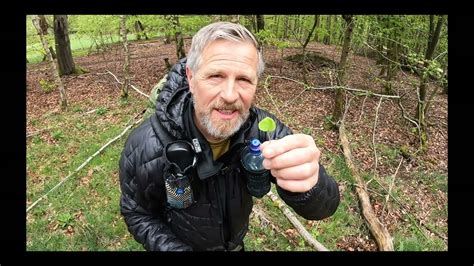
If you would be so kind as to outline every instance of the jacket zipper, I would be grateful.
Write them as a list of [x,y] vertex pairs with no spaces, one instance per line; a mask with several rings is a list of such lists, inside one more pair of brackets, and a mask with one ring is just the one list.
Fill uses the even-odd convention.
[[219,187],[219,179],[218,181],[219,176],[216,176],[215,183],[214,181],[214,186],[216,193],[216,198],[217,200],[220,217],[221,219],[218,220],[218,222],[220,230],[221,240],[223,244],[224,247],[227,248],[224,234],[224,230],[223,219],[224,221],[223,206],[220,198]]

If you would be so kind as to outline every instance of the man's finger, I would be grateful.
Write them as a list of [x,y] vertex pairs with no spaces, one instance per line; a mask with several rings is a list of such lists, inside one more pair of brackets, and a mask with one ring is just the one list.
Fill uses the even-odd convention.
[[293,135],[289,135],[284,137],[284,138],[272,141],[262,147],[262,153],[265,158],[269,159],[279,155],[288,151],[292,149],[305,147],[309,145],[310,141],[314,143],[314,140],[310,136],[302,134],[295,134]]
[[261,150],[262,150],[271,143],[277,140],[269,140],[267,141],[266,141],[262,143],[261,142],[260,149]]
[[313,176],[318,172],[319,166],[318,164],[314,163],[306,163],[304,164],[292,167],[282,169],[278,170],[274,169],[271,170],[271,174],[278,180],[278,179],[289,180],[302,180],[307,179]]
[[266,159],[263,161],[267,161],[264,168],[271,169],[281,169],[295,166],[314,161],[314,160],[319,161],[319,150],[315,149],[305,148],[296,148],[284,153],[274,157],[270,159]]

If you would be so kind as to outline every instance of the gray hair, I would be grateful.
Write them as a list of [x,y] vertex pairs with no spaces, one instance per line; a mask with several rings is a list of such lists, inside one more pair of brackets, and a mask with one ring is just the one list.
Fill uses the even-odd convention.
[[257,73],[259,77],[264,72],[264,65],[263,56],[259,48],[257,41],[251,32],[242,25],[228,22],[217,22],[208,25],[200,29],[193,37],[191,46],[187,58],[187,65],[193,72],[197,71],[202,59],[201,54],[205,47],[211,42],[219,39],[223,39],[235,42],[248,42],[253,44],[257,50],[258,56],[258,60]]

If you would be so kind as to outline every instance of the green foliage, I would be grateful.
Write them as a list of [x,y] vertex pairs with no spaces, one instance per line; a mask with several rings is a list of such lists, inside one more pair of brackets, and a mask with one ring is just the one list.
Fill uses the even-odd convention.
[[48,93],[49,93],[55,90],[56,88],[56,84],[45,79],[41,78],[39,82],[41,88],[43,92]]
[[82,112],[83,111],[81,107],[79,105],[74,105],[76,106],[72,106],[72,109],[70,105],[70,107],[72,111],[78,113],[78,112]]
[[324,129],[328,130],[332,130],[335,129],[336,125],[334,121],[333,120],[333,116],[331,115],[327,115],[325,116],[324,117],[324,123],[323,125]]
[[57,131],[52,132],[51,136],[54,140],[58,141],[64,138],[63,132],[60,130],[55,130]]
[[305,128],[304,127],[302,131],[304,134],[311,135],[313,131],[312,128],[306,127]]
[[400,152],[400,150],[396,148],[394,148],[382,143],[378,144],[376,144],[376,149],[380,152],[380,156],[385,157],[390,161],[388,162],[396,162],[397,159]]
[[204,15],[196,15],[194,16],[181,16],[179,17],[183,35],[191,36],[195,34],[199,29],[213,22],[210,16]]
[[268,45],[272,46],[276,44],[276,37],[273,31],[272,31],[265,29],[263,30],[258,31],[260,32],[255,33],[255,36],[260,45],[263,45],[268,46]]
[[57,221],[59,225],[63,228],[65,228],[73,222],[73,216],[69,213],[65,212],[67,213],[60,213],[57,218]]
[[259,122],[258,126],[260,131],[266,132],[270,132],[274,131],[276,127],[276,123],[275,122],[272,118],[268,117],[265,118]]
[[[126,137],[113,144],[92,160],[80,171],[51,193],[27,214],[27,241],[26,245],[28,250],[42,250],[61,251],[132,250],[143,251],[143,247],[135,241],[128,231],[119,210],[119,201],[120,191],[117,165]],[[100,147],[121,132],[125,124],[144,106],[144,102],[139,99],[129,98],[131,104],[112,110],[114,114],[114,123],[104,123],[102,116],[92,120],[86,119],[81,115],[72,111],[55,115],[46,114],[40,117],[36,123],[38,127],[45,124],[55,128],[66,128],[71,129],[58,134],[63,136],[62,141],[58,142],[53,145],[49,142],[43,142],[39,135],[33,137],[33,141],[27,142],[27,193],[28,205],[48,191],[79,166]],[[77,109],[87,110],[97,108],[89,102],[84,101],[77,104]]]
[[97,115],[104,115],[108,110],[108,108],[106,107],[101,107],[97,109],[96,112]]

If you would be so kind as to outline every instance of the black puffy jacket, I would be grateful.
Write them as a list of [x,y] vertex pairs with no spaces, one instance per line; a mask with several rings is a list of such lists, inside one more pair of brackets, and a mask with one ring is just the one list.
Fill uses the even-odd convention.
[[[208,250],[232,250],[243,244],[243,239],[248,229],[249,217],[253,204],[252,197],[248,192],[239,162],[239,154],[244,145],[245,141],[259,133],[257,127],[258,121],[270,115],[277,123],[277,127],[272,138],[282,138],[292,132],[272,115],[256,107],[251,108],[249,118],[231,140],[229,151],[216,161],[212,159],[212,152],[205,139],[196,128],[193,119],[193,109],[185,73],[185,59],[174,66],[168,75],[168,79],[158,97],[155,113],[131,133],[127,140],[119,162],[119,171],[121,191],[120,207],[129,231],[137,241],[144,245],[146,250],[159,251]],[[167,202],[164,180],[167,162],[163,155],[163,146],[171,140],[185,140],[190,141],[195,138],[199,140],[202,150],[197,157],[197,163],[192,172],[193,176],[192,180],[195,203],[184,209],[176,209],[169,206]],[[284,190],[277,186],[279,196],[300,215],[306,219],[317,220],[330,216],[334,213],[339,203],[339,189],[333,178],[326,174],[324,167],[320,166],[319,179],[316,185],[307,193],[295,193]],[[258,136],[262,141],[266,136]]]

